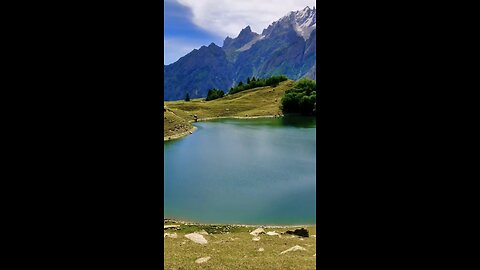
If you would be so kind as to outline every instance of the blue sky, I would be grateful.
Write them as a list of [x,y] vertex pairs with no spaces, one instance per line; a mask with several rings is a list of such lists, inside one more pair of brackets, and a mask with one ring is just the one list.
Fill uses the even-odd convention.
[[164,0],[164,64],[167,65],[174,62],[194,49],[198,49],[203,45],[207,46],[213,42],[219,46],[223,46],[223,40],[228,36],[233,38],[237,36],[242,29],[250,25],[253,31],[259,33],[270,24],[284,16],[290,11],[300,10],[308,6],[311,8],[315,5],[315,0],[245,0],[241,1],[237,0]]
[[189,8],[173,1],[165,1],[164,4],[164,62],[167,65],[176,61],[181,57],[193,50],[194,48],[198,48],[204,45],[208,45],[213,42],[221,47],[223,43],[223,39],[220,36],[212,34],[202,29],[191,22],[192,14]]

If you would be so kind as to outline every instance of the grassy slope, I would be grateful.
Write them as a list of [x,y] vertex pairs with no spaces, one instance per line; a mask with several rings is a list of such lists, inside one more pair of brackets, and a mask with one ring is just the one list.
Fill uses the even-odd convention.
[[[205,101],[203,98],[199,99],[194,99],[188,102],[183,101],[172,101],[163,103],[178,116],[183,118],[189,121],[193,120],[193,115],[197,115],[199,119],[218,117],[238,117],[265,116],[282,114],[279,107],[282,98],[285,91],[293,85],[294,81],[283,81],[276,87],[261,87],[248,90],[231,95],[226,96],[220,99],[209,101]],[[168,130],[167,126],[164,126],[164,131]]]
[[182,133],[185,133],[191,130],[194,127],[187,120],[183,118],[178,116],[174,113],[170,111],[166,111],[168,112],[164,112],[164,137],[168,138],[169,137],[178,135]]
[[[288,235],[276,236],[260,235],[260,241],[252,241],[253,236],[248,233],[256,228],[254,227],[244,227],[226,226],[228,233],[212,233],[207,227],[206,231],[211,233],[205,236],[209,244],[203,245],[197,244],[184,237],[184,235],[195,231],[201,231],[204,227],[194,226],[186,226],[182,225],[180,230],[167,230],[166,232],[172,233],[173,232],[177,233],[178,238],[164,238],[164,269],[316,269],[316,248],[316,238],[311,236],[316,234],[316,226],[305,227],[309,230],[310,237],[304,238]],[[307,251],[296,251],[280,255],[281,252],[296,245],[304,247]],[[195,263],[196,259],[208,256],[212,257],[208,262],[200,264]],[[272,228],[264,230],[268,231],[285,232],[288,228]],[[263,252],[258,251],[259,248],[264,248]]]

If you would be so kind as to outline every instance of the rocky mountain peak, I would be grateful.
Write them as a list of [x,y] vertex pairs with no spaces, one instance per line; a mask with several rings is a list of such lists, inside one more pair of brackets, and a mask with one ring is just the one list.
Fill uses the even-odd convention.
[[315,6],[312,10],[310,7],[306,6],[304,9],[296,11],[292,11],[277,21],[273,22],[269,27],[262,32],[262,35],[268,36],[282,30],[288,29],[292,29],[300,36],[307,40],[314,29],[316,29],[316,11]]

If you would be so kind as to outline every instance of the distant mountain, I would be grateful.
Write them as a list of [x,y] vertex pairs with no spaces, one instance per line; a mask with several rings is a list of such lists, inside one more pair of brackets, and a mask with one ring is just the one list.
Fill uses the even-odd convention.
[[289,79],[298,79],[302,77],[308,77],[316,80],[316,9],[307,7],[302,10],[289,13],[263,30],[262,34],[252,32],[249,26],[243,29],[236,38],[226,37],[222,47],[212,44],[194,50],[177,61],[164,67],[164,100],[176,100],[183,99],[188,91],[191,98],[206,97],[208,89],[215,88],[228,92],[229,88],[241,81],[245,82],[247,78],[253,76],[261,78],[273,75],[285,74]]

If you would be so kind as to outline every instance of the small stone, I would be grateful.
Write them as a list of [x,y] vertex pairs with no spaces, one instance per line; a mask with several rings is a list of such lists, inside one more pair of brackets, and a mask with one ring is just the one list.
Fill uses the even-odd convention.
[[312,256],[316,257],[316,253]]
[[264,250],[264,248],[259,248],[258,250],[259,252],[263,252]]
[[306,249],[300,246],[297,245],[295,246],[280,253],[280,254],[284,254],[288,252],[295,251],[306,251]]
[[209,256],[207,257],[203,257],[196,260],[195,262],[199,264],[204,263],[211,259],[211,257]]
[[260,237],[253,237],[252,240],[255,241],[260,241]]

